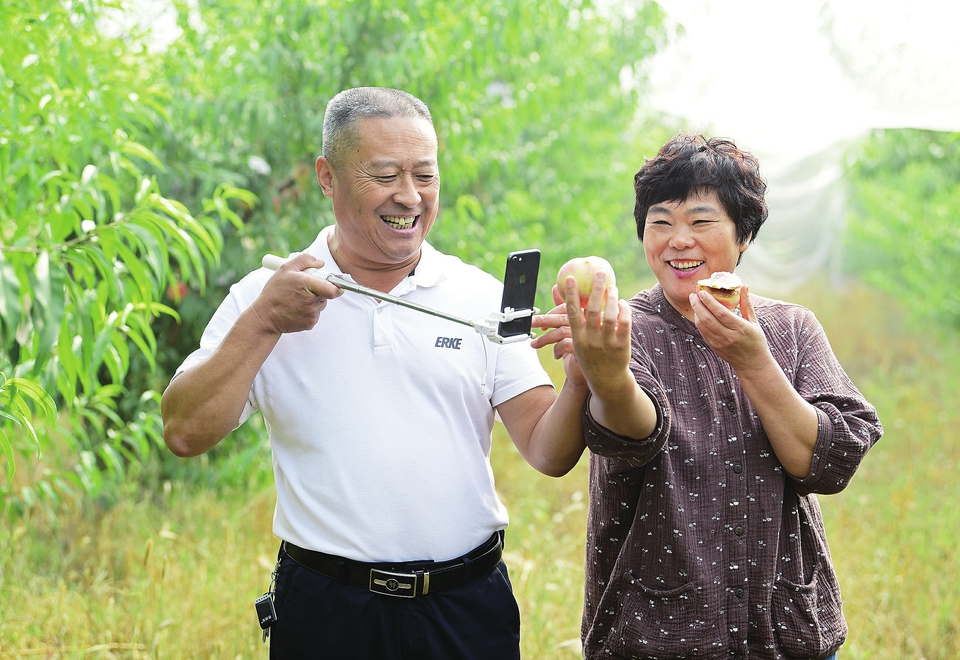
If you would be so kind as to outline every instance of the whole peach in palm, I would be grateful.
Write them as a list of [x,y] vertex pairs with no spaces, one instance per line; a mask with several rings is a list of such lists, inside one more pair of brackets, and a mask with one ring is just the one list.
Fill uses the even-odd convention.
[[[616,282],[615,274],[607,259],[596,256],[574,258],[566,262],[559,270],[557,281],[558,290],[562,298],[565,288],[565,283],[568,276],[573,276],[576,282],[579,294],[581,308],[586,308],[596,274],[602,272],[606,274],[606,287],[615,286]],[[606,304],[607,291],[604,290],[603,305]]]

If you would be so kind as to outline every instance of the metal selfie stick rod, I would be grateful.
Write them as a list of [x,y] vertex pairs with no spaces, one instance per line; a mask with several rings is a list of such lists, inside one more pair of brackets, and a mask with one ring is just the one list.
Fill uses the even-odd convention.
[[[474,322],[396,297],[356,283],[348,280],[339,275],[315,268],[311,268],[301,271],[332,283],[339,288],[377,299],[413,309],[420,312],[439,317],[467,326],[474,327]],[[278,256],[269,254],[263,257],[262,264],[265,268],[275,271],[289,260]]]
[[[438,317],[463,325],[471,327],[481,334],[498,343],[509,343],[529,338],[525,335],[503,338],[498,333],[498,324],[532,315],[534,309],[516,310],[511,308],[493,314],[483,321],[472,321],[390,295],[348,280],[339,275],[321,269],[311,268],[302,272],[332,283],[339,288],[415,310],[419,312]],[[289,260],[269,253],[262,258],[262,266],[274,272]]]

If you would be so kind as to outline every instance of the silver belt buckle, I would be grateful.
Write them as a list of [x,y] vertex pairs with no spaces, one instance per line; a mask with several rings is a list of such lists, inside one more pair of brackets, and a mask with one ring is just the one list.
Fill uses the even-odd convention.
[[369,591],[383,595],[407,598],[414,598],[417,594],[418,575],[414,573],[395,573],[374,569],[370,569]]

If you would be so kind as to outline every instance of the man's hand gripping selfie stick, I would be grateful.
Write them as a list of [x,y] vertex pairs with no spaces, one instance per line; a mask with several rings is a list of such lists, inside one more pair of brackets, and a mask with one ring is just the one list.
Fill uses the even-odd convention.
[[[505,337],[498,334],[499,324],[531,316],[537,312],[536,308],[520,309],[507,308],[500,312],[493,312],[483,321],[472,321],[390,295],[348,280],[339,275],[321,269],[311,268],[302,272],[329,282],[342,289],[412,309],[419,312],[442,318],[463,325],[469,326],[495,343],[506,344],[530,339],[531,335],[524,334]],[[275,272],[289,260],[276,255],[268,254],[262,258],[262,266]]]

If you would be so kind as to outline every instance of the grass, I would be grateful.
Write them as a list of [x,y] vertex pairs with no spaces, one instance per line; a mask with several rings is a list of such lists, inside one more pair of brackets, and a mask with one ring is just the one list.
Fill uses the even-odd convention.
[[850,486],[840,495],[821,498],[832,552],[841,583],[850,635],[842,653],[844,659],[901,658],[934,660],[960,658],[960,507],[960,415],[957,407],[960,390],[960,344],[957,334],[904,321],[886,300],[864,289],[852,288],[841,298],[826,296],[809,305],[818,312],[844,365],[865,395],[878,409],[886,435],[868,455]]
[[[273,490],[215,495],[170,483],[157,492],[138,492],[106,508],[90,501],[63,511],[53,520],[41,514],[0,522],[0,658],[267,658],[251,603],[266,587],[278,544],[271,532]],[[840,293],[814,286],[789,297],[816,310],[850,376],[878,408],[887,432],[845,492],[821,499],[851,632],[840,656],[845,660],[876,658],[942,660],[960,657],[960,511],[960,442],[956,406],[960,383],[960,341],[907,323],[886,299],[854,286]],[[512,515],[505,550],[522,613],[524,658],[578,658],[587,483],[586,458],[563,479],[548,479],[528,467],[498,427],[493,455],[501,495]]]

